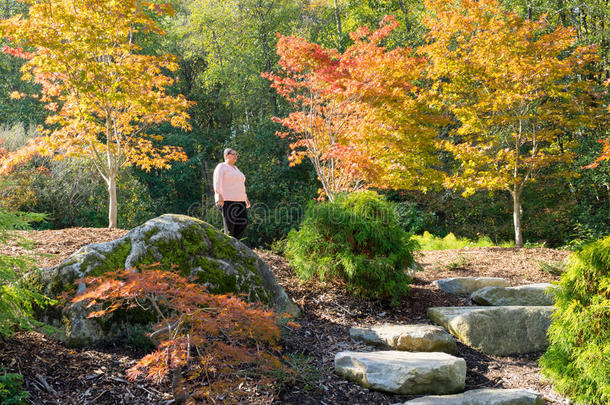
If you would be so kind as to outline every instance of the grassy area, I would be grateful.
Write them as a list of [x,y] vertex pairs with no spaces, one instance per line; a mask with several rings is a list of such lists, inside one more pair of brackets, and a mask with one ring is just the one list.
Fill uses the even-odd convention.
[[426,231],[425,231],[423,235],[416,235],[412,236],[420,245],[420,250],[439,250],[458,249],[476,247],[514,247],[514,242],[500,242],[499,244],[495,244],[488,236],[481,237],[477,240],[470,240],[466,238],[457,238],[452,232],[443,238],[435,236]]

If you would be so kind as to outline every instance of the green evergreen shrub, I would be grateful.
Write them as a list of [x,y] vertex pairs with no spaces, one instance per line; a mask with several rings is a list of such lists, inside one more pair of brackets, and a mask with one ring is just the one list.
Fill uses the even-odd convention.
[[11,373],[7,373],[3,370],[0,370],[4,374],[0,374],[0,403],[4,405],[22,405],[29,404],[28,397],[29,399],[30,394],[22,389],[23,377],[21,374]]
[[555,292],[556,308],[548,333],[550,345],[545,354],[541,357],[540,362],[543,374],[551,379],[558,391],[567,395],[575,402],[589,405],[610,403],[610,236],[584,246],[581,250],[570,257],[567,272],[563,274],[559,284],[561,288]]
[[[34,268],[34,260],[26,255],[14,256],[0,255],[0,337],[10,336],[16,328],[30,328],[34,326],[43,326],[32,318],[34,304],[42,307],[53,301],[31,290],[20,278],[22,274]],[[10,231],[16,229],[23,229],[27,227],[28,223],[34,220],[39,220],[43,217],[38,214],[13,213],[0,210],[0,245],[13,241],[23,247],[28,247],[27,241]]]
[[371,191],[367,191],[337,196],[334,202],[311,203],[308,207],[299,230],[294,230],[289,233],[286,244],[286,255],[300,278],[305,279],[317,278],[321,280],[344,279],[348,289],[357,295],[369,298],[388,300],[393,304],[397,304],[398,299],[408,294],[411,280],[405,272],[414,265],[413,252],[417,243],[410,240],[410,235],[404,231],[397,220],[393,204]]

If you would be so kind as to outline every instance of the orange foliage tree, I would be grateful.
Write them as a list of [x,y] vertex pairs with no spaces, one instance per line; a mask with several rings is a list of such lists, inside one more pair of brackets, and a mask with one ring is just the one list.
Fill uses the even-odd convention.
[[157,349],[140,360],[126,373],[131,381],[141,375],[157,384],[171,380],[177,403],[211,401],[241,402],[237,385],[247,384],[245,376],[235,372],[241,367],[256,365],[263,381],[271,382],[265,375],[271,371],[286,370],[277,356],[280,333],[276,314],[247,303],[234,296],[209,294],[202,285],[192,283],[175,273],[155,269],[155,264],[140,271],[134,270],[120,270],[84,280],[88,288],[84,293],[75,297],[73,303],[88,302],[87,307],[103,308],[90,313],[89,317],[101,317],[118,310],[126,310],[139,306],[149,309],[157,315],[159,322],[149,336],[157,345]]
[[17,46],[33,49],[29,53],[20,48],[5,48],[6,53],[26,58],[26,62],[22,69],[25,80],[33,80],[42,86],[40,99],[52,113],[46,120],[47,128],[38,128],[42,135],[2,164],[5,171],[10,170],[13,162],[26,159],[34,153],[52,155],[57,159],[73,156],[84,156],[92,161],[106,182],[109,195],[109,227],[116,228],[117,212],[116,180],[120,170],[129,165],[136,165],[145,170],[170,167],[168,162],[186,160],[186,155],[180,148],[169,146],[159,147],[154,144],[162,138],[146,132],[150,127],[167,121],[175,127],[189,130],[187,109],[190,104],[183,96],[170,96],[165,91],[174,81],[163,72],[176,70],[178,66],[171,55],[158,56],[138,54],[139,48],[134,41],[134,34],[163,33],[151,15],[170,13],[171,7],[146,1],[126,0],[102,0],[93,2],[88,0],[55,1],[25,0],[29,5],[29,13],[0,21],[0,35],[7,37]]
[[274,88],[290,102],[293,112],[287,117],[274,120],[287,128],[289,132],[280,132],[279,136],[293,136],[296,142],[292,143],[292,161],[296,164],[307,156],[313,163],[326,195],[331,199],[339,191],[350,191],[360,186],[428,189],[431,185],[440,184],[443,175],[433,167],[436,163],[434,138],[436,131],[434,127],[443,121],[439,115],[431,112],[422,96],[424,91],[417,83],[424,75],[425,59],[414,55],[409,48],[386,49],[381,43],[398,25],[393,17],[386,17],[374,33],[363,27],[350,34],[353,44],[343,53],[325,49],[302,38],[279,36],[277,51],[280,56],[281,72],[277,74],[267,73],[263,75],[271,80]]
[[322,186],[320,192],[332,201],[337,193],[344,191],[352,191],[362,186],[362,178],[356,167],[340,157],[346,153],[346,146],[343,140],[360,119],[352,100],[334,100],[329,96],[334,90],[329,82],[336,80],[336,76],[342,75],[335,64],[339,54],[333,50],[326,50],[299,37],[288,37],[279,35],[277,51],[281,58],[279,63],[282,68],[281,74],[266,73],[262,75],[272,81],[271,86],[290,103],[293,111],[285,118],[274,117],[273,120],[283,125],[288,131],[278,131],[277,135],[284,138],[291,137],[294,142],[290,144],[292,151],[289,157],[291,165],[300,164],[305,157],[309,158],[315,169]]
[[587,69],[596,58],[595,48],[591,47],[575,47],[576,33],[572,28],[561,27],[551,30],[545,22],[544,17],[537,21],[523,19],[516,13],[504,10],[499,2],[494,0],[426,0],[427,14],[423,23],[429,28],[428,43],[420,51],[430,58],[429,77],[433,82],[432,99],[437,106],[449,110],[459,123],[448,139],[442,142],[442,147],[451,152],[460,165],[455,174],[447,178],[445,186],[463,189],[466,196],[478,189],[509,190],[513,199],[515,246],[524,246],[521,231],[521,195],[526,184],[549,172],[546,168],[553,167],[555,175],[572,175],[557,169],[561,163],[568,163],[573,160],[571,133],[606,119],[593,98],[593,83],[587,79],[575,80],[578,74],[581,78],[591,77]]

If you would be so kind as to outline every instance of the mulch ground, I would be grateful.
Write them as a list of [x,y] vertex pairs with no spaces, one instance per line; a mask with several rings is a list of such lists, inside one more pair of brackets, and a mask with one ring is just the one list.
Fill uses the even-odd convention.
[[[295,380],[280,388],[274,398],[253,393],[246,403],[305,404],[392,404],[414,398],[414,396],[396,396],[368,390],[335,374],[333,370],[334,354],[344,350],[370,351],[374,349],[349,339],[349,327],[386,323],[431,323],[425,314],[428,307],[440,306],[473,305],[469,300],[444,293],[431,284],[434,279],[461,276],[493,276],[506,278],[514,285],[558,280],[557,276],[546,271],[549,265],[556,265],[568,256],[568,252],[543,248],[531,249],[499,248],[472,248],[456,250],[423,252],[418,260],[424,270],[415,274],[409,298],[396,307],[388,307],[378,302],[365,301],[348,295],[342,283],[299,282],[284,258],[267,251],[256,251],[270,265],[286,292],[303,310],[299,328],[288,328],[284,337],[285,352],[297,372]],[[121,345],[81,349],[71,349],[36,332],[19,333],[0,344],[0,365],[9,371],[24,374],[25,387],[31,394],[31,403],[39,404],[172,404],[169,385],[153,385],[145,381],[127,382],[125,372],[143,353]],[[542,352],[513,357],[500,357],[485,355],[458,343],[458,356],[464,358],[467,364],[466,388],[523,388],[538,391],[549,404],[569,404],[568,400],[558,394],[540,377],[537,361]],[[112,240],[121,236],[127,231],[87,228],[74,228],[54,231],[32,231],[23,234],[35,242],[35,251],[46,255],[39,258],[40,267],[55,266],[83,245]],[[0,249],[0,253],[18,254],[22,251],[18,246],[10,245]]]

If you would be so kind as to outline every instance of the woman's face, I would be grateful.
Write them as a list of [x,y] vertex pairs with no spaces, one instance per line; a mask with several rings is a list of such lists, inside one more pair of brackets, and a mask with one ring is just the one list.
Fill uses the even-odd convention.
[[229,164],[235,164],[235,161],[236,163],[238,157],[238,153],[236,151],[232,151],[226,155],[226,159]]

